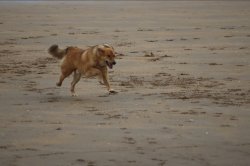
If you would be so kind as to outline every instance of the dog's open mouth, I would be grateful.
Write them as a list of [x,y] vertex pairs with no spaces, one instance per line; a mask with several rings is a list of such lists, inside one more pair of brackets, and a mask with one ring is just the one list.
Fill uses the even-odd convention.
[[107,61],[106,62],[107,66],[111,69],[113,68],[113,64]]

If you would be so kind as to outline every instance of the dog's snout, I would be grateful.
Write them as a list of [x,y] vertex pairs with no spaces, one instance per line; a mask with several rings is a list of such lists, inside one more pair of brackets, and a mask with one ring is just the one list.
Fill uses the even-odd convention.
[[115,65],[117,63],[115,61],[111,64]]

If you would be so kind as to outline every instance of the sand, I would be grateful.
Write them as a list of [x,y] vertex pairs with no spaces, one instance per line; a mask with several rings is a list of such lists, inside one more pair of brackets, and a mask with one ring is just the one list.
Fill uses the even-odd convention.
[[[250,164],[250,111],[250,21],[250,2],[227,2],[170,1],[166,2],[0,2],[0,150],[0,165],[7,166],[47,165],[60,166],[78,165],[97,166],[125,166],[129,165],[144,166],[182,165],[193,166],[227,166],[231,165],[246,166]],[[72,77],[65,80],[62,87],[55,87],[59,76],[59,61],[51,57],[46,51],[51,44],[57,44],[61,47],[72,46],[85,47],[103,43],[108,43],[114,46],[118,54],[117,65],[109,71],[112,87],[120,93],[109,96],[104,86],[98,84],[97,79],[82,79],[76,86],[77,97],[71,97],[69,88]]]

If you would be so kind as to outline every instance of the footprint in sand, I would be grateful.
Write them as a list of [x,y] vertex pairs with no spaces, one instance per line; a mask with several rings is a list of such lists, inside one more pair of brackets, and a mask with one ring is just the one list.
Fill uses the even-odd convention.
[[231,125],[227,124],[224,124],[220,125],[220,127],[231,127]]
[[230,120],[234,121],[239,119],[234,116],[231,116],[230,119]]
[[223,37],[228,38],[234,37],[231,35],[226,35]]
[[121,32],[125,32],[125,31],[117,29],[118,30],[113,31],[115,32],[119,32],[117,33]]
[[184,41],[189,40],[185,38],[182,38],[179,40]]
[[200,112],[193,110],[187,110],[189,111],[181,112],[181,114],[188,115],[186,114],[191,115],[198,115]]
[[91,112],[95,112],[99,111],[97,108],[93,107],[86,107],[89,109],[86,111]]
[[139,53],[139,51],[133,51],[129,52],[134,54],[135,53]]
[[124,134],[130,134],[131,132],[126,129],[128,128],[120,128],[123,132],[124,130]]
[[136,31],[150,31],[150,32],[154,30],[152,29],[148,29],[140,28]]
[[153,158],[150,160],[157,161],[159,166],[162,166],[166,164],[166,160],[159,159],[155,158]]
[[81,163],[85,163],[87,161],[83,159],[76,159],[77,162]]
[[216,113],[212,116],[215,117],[220,117],[224,114],[222,113]]
[[137,154],[144,155],[145,153],[143,147],[136,147]]
[[221,65],[223,64],[213,63],[209,63],[209,65],[213,66],[217,65]]
[[55,97],[51,97],[53,98],[49,98],[47,102],[51,103],[58,102],[59,102],[59,99]]
[[164,41],[168,41],[171,42],[175,40],[173,39],[167,39]]
[[107,161],[112,162],[116,162],[116,160],[114,159],[110,159]]
[[87,164],[87,166],[95,166],[97,164],[93,161],[88,161]]
[[131,144],[135,144],[136,142],[136,140],[134,138],[130,137],[123,137],[124,141],[123,139],[122,143]]
[[51,96],[55,94],[51,92],[47,92],[49,93],[47,93],[45,94]]
[[147,42],[152,42],[150,43],[154,42],[157,42],[159,40],[144,40]]
[[181,63],[177,63],[180,64],[189,64],[186,62],[179,62]]
[[149,144],[157,144],[157,142],[155,138],[147,138],[148,145]]
[[197,27],[193,29],[197,30],[201,30],[201,28]]

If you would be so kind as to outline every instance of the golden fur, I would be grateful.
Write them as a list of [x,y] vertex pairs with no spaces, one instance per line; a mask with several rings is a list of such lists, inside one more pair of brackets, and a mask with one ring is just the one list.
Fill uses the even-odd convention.
[[115,91],[114,90],[110,88],[110,87],[107,70],[108,71],[107,67],[111,68],[116,64],[115,59],[115,53],[113,47],[106,44],[102,45],[99,45],[87,48],[86,50],[76,47],[68,47],[65,49],[61,49],[56,45],[52,45],[48,50],[48,51],[52,56],[62,60],[61,65],[61,75],[59,80],[56,85],[61,86],[64,79],[70,75],[72,73],[74,73],[73,80],[71,84],[71,92],[74,97],[75,95],[75,86],[80,79],[83,74],[87,77],[97,76],[100,78],[99,79],[103,80],[103,84],[106,85],[107,88],[110,93],[114,93]]

